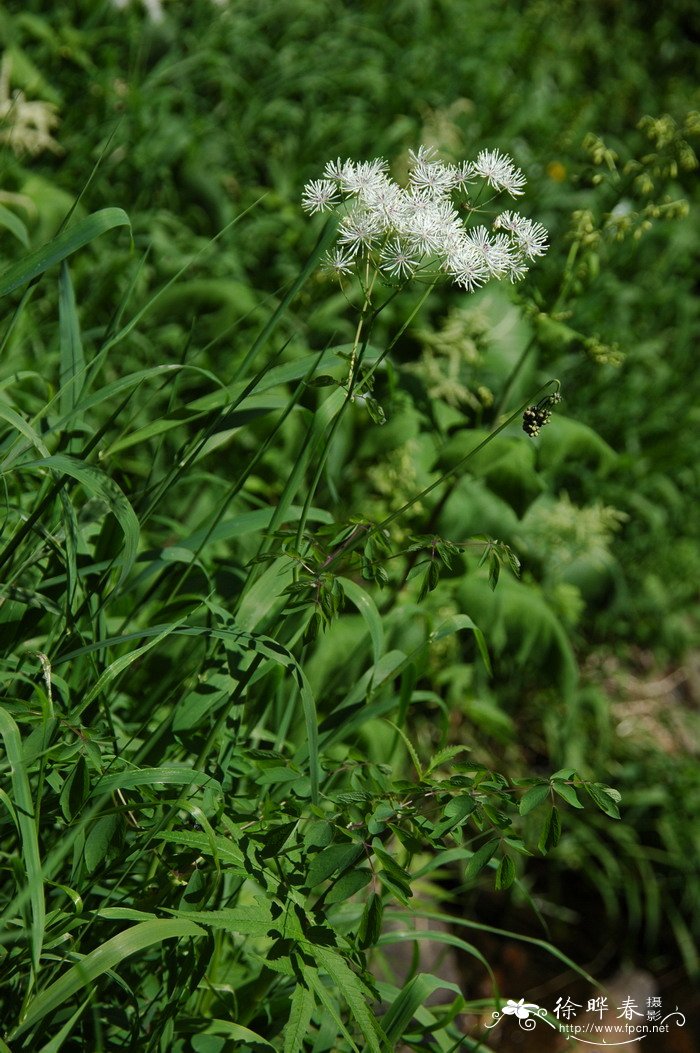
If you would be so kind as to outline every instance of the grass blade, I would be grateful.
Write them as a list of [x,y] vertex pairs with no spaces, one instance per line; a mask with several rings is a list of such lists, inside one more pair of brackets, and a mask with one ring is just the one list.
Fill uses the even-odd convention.
[[32,961],[34,973],[38,973],[45,926],[45,900],[37,830],[35,823],[35,810],[23,757],[21,738],[18,726],[6,710],[0,707],[0,729],[11,770],[11,780],[17,819],[22,846],[25,871],[27,879],[32,916],[30,935]]
[[70,968],[61,978],[39,993],[29,1004],[27,1015],[11,1036],[14,1040],[69,1000],[75,994],[118,965],[124,959],[167,939],[205,936],[205,930],[188,920],[158,919],[139,923],[115,936],[85,956],[83,960]]
[[103,233],[117,226],[130,226],[130,221],[123,209],[111,207],[92,214],[79,222],[46,244],[6,270],[0,276],[0,296],[5,295],[37,278],[53,265],[62,261],[83,247]]

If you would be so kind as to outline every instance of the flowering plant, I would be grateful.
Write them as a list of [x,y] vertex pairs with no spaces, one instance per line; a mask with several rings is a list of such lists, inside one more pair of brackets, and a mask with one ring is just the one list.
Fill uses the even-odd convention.
[[[342,207],[336,246],[326,254],[325,267],[340,280],[358,270],[368,283],[378,274],[390,282],[406,283],[414,278],[435,281],[443,274],[470,292],[494,278],[516,281],[524,276],[530,262],[547,251],[547,233],[544,227],[509,209],[493,216],[491,231],[483,222],[469,226],[468,220],[485,216],[492,201],[503,191],[514,197],[522,195],[526,178],[507,155],[497,151],[481,150],[475,162],[442,163],[433,148],[422,146],[416,151],[410,151],[408,185],[404,188],[389,177],[387,161],[380,158],[368,162],[336,161],[327,164],[322,177],[305,184],[301,206],[310,214]],[[480,183],[475,197],[470,196],[468,188],[471,183]],[[466,212],[466,223],[459,211]]]

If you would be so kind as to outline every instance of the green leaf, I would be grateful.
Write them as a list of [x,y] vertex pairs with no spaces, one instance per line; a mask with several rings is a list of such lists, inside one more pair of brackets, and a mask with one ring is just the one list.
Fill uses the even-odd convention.
[[297,982],[291,1001],[290,1013],[284,1033],[284,1040],[283,1053],[301,1053],[305,1039],[307,1035],[311,1018],[315,1004],[315,1000],[312,991]]
[[175,917],[187,919],[212,929],[224,931],[239,935],[260,936],[266,936],[273,925],[273,918],[268,904],[259,904],[255,906],[245,906],[209,911],[185,911],[168,908],[162,908]]
[[130,226],[130,221],[126,213],[120,208],[106,208],[79,221],[41,248],[29,254],[0,274],[0,296],[5,295],[36,278],[53,265],[60,262],[105,232],[118,226]]
[[495,883],[496,890],[500,891],[508,889],[514,882],[516,875],[515,865],[510,856],[504,855],[500,861],[496,874]]
[[[210,1047],[198,1043],[198,1038],[204,1038],[208,1036],[223,1036],[236,1043],[240,1042],[245,1044],[242,1048],[246,1048],[260,1046],[274,1050],[276,1047],[258,1033],[242,1025],[221,1019],[213,1019],[205,1027],[192,1037],[192,1049],[197,1053],[208,1053]],[[216,1050],[227,1049],[236,1049],[241,1048],[237,1044],[231,1047],[227,1041],[225,1046],[218,1045]]]
[[488,673],[492,675],[491,663],[485,639],[483,633],[470,617],[460,613],[451,617],[440,625],[431,635],[431,640],[437,641],[453,633],[466,629],[472,631],[480,654]]
[[71,414],[80,396],[84,382],[85,363],[74,291],[68,267],[65,261],[61,264],[59,283],[59,341],[60,363],[60,414],[64,415]]
[[128,770],[104,776],[100,778],[93,788],[93,794],[110,794],[118,790],[132,789],[139,786],[182,785],[193,787],[211,787],[220,791],[220,784],[211,776],[206,773],[200,772],[187,767],[163,766],[155,768],[147,768]]
[[479,848],[472,856],[465,870],[465,876],[466,880],[473,880],[478,874],[489,862],[499,846],[499,839],[491,839]]
[[65,972],[62,977],[30,1000],[24,1019],[11,1035],[11,1039],[16,1038],[70,1000],[78,991],[90,985],[106,972],[115,968],[126,958],[166,939],[180,939],[203,936],[206,931],[189,920],[159,920],[142,922],[116,935],[88,954]]
[[592,783],[585,783],[585,788],[589,795],[600,810],[611,817],[617,819],[621,819],[617,803],[621,799],[621,795],[615,790],[602,784]]
[[358,977],[350,968],[342,956],[334,950],[313,944],[310,949],[318,964],[328,974],[336,988],[347,1003],[351,1013],[361,1032],[366,1044],[366,1049],[374,1053],[383,1053],[378,1036],[385,1040],[385,1036],[368,1004],[370,997],[369,993]]
[[374,892],[370,896],[365,906],[358,929],[358,944],[361,949],[366,949],[375,945],[380,938],[384,905],[380,895]]
[[45,898],[35,809],[25,765],[19,728],[10,714],[0,706],[0,730],[10,768],[10,778],[22,847],[22,859],[27,879],[32,916],[32,922],[29,934],[33,969],[38,974],[45,927]]
[[272,826],[263,834],[258,834],[250,835],[254,840],[262,842],[261,857],[265,859],[275,856],[279,853],[293,833],[297,826],[297,821],[295,820],[276,826]]
[[580,801],[575,788],[568,783],[561,781],[552,781],[551,784],[553,790],[564,800],[570,805],[578,809],[584,808]]
[[476,808],[476,801],[468,794],[461,794],[452,798],[447,804],[444,809],[442,821],[436,825],[433,831],[433,836],[440,838],[463,824]]
[[330,877],[337,871],[352,865],[364,855],[364,850],[361,845],[344,843],[339,845],[333,845],[323,850],[314,857],[309,867],[306,880],[307,887],[312,888]]
[[130,503],[118,485],[102,471],[65,454],[56,454],[36,460],[16,465],[16,470],[48,468],[52,471],[70,476],[80,483],[88,493],[105,501],[121,527],[124,537],[124,549],[119,584],[126,579],[135,561],[139,542],[139,522]]
[[434,769],[445,763],[454,759],[454,757],[463,752],[469,751],[470,747],[464,746],[448,746],[436,752],[431,758],[425,773],[427,775],[431,773]]
[[382,619],[372,597],[354,581],[340,576],[338,580],[345,594],[358,610],[366,624],[372,641],[374,662],[378,662],[383,652],[384,646],[384,635]]
[[559,842],[561,834],[561,827],[559,813],[557,808],[553,806],[548,815],[543,827],[538,844],[538,848],[542,854],[545,854],[551,849],[557,846]]
[[531,787],[523,796],[519,805],[519,812],[521,816],[524,816],[544,802],[550,795],[550,788],[549,784],[542,784]]
[[414,977],[400,992],[382,1019],[382,1025],[393,1050],[396,1048],[408,1026],[418,1010],[435,990],[444,989],[453,991],[462,999],[462,994],[458,986],[428,973],[424,973]]
[[84,853],[85,863],[89,873],[94,872],[107,856],[109,848],[119,831],[120,825],[118,816],[113,815],[99,817],[90,830],[85,841]]
[[328,905],[338,902],[346,901],[369,883],[372,878],[372,872],[367,868],[356,869],[342,875],[332,887],[325,898]]
[[21,221],[17,215],[3,205],[0,205],[0,226],[8,230],[25,248],[29,249],[29,239],[26,225]]

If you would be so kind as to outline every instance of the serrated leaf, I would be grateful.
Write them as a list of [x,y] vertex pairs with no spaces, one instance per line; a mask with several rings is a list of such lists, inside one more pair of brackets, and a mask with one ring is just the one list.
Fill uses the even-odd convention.
[[437,752],[431,757],[428,768],[425,770],[427,775],[437,767],[453,758],[462,752],[469,751],[470,747],[464,746],[447,746]]
[[423,771],[417,753],[410,740],[402,728],[387,718],[385,718],[386,721],[400,737],[406,747],[420,781],[423,777]]
[[291,1000],[290,1013],[284,1034],[284,1044],[283,1049],[284,1053],[300,1053],[307,1035],[311,1018],[315,1004],[315,1000],[312,992],[301,984],[297,983]]
[[207,927],[239,935],[266,936],[273,925],[273,919],[268,905],[260,904],[256,906],[245,906],[209,911],[181,911],[176,909],[162,908],[175,917],[181,917]]
[[350,968],[344,959],[339,953],[328,948],[314,945],[311,950],[318,964],[330,977],[335,987],[342,995],[366,1043],[366,1049],[374,1053],[382,1053],[382,1048],[379,1041],[380,1037],[385,1040],[384,1034],[368,1004],[371,995],[359,978]]
[[550,788],[549,784],[535,785],[525,793],[522,798],[519,805],[519,812],[521,816],[524,816],[544,802],[550,795]]

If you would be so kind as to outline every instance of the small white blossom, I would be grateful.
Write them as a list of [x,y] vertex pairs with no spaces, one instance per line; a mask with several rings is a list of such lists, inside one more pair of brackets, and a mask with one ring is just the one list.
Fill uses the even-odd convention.
[[344,276],[350,275],[354,269],[355,263],[354,256],[346,250],[336,247],[335,249],[326,253],[323,263],[325,270],[334,277],[338,279]]
[[413,253],[412,249],[398,238],[393,238],[382,249],[380,255],[382,269],[392,277],[401,279],[410,277],[414,274],[420,262],[420,258]]
[[347,246],[348,252],[355,255],[370,249],[380,233],[382,226],[381,221],[376,213],[366,209],[359,208],[352,211],[340,221],[338,232],[338,237],[340,244]]
[[495,277],[500,277],[508,272],[514,256],[510,240],[506,234],[498,234],[492,237],[485,226],[479,226],[467,234],[466,238],[468,242],[472,244],[481,257],[487,270]]
[[419,193],[426,193],[432,196],[442,196],[447,195],[463,181],[461,172],[454,166],[448,166],[435,159],[435,152],[432,148],[420,147],[417,153],[413,151],[409,151],[411,170],[409,177],[410,187]]
[[490,276],[489,270],[485,263],[483,256],[473,244],[464,243],[445,260],[444,268],[454,279],[457,284],[462,286],[470,292],[485,284]]
[[481,150],[473,167],[475,173],[487,181],[490,186],[497,190],[505,190],[513,196],[522,195],[526,180],[522,172],[516,168],[509,156],[498,151]]
[[370,193],[385,181],[388,168],[388,163],[383,159],[379,158],[372,161],[355,163],[348,161],[343,165],[338,177],[340,188],[343,192],[350,194],[363,194]]
[[307,213],[312,214],[332,209],[339,201],[339,196],[335,183],[329,179],[310,180],[305,186],[302,196],[302,207]]
[[534,222],[514,212],[507,211],[497,216],[494,222],[494,227],[509,231],[513,236],[516,243],[524,255],[529,259],[533,259],[538,256],[544,255],[547,250],[548,233],[542,225]]

